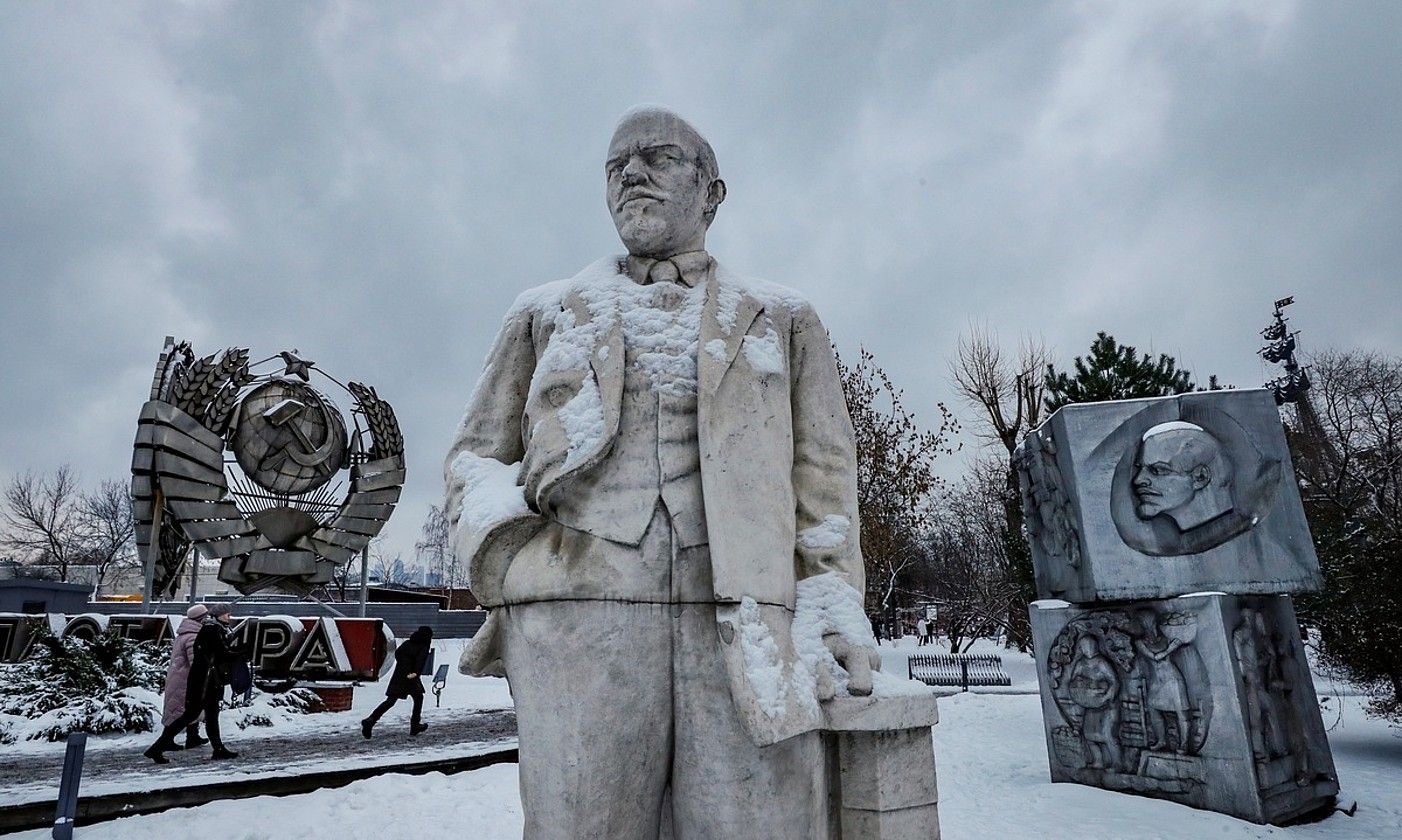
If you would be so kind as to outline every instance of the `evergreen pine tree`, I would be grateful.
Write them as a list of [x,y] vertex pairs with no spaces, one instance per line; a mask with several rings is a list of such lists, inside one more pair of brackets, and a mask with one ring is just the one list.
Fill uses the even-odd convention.
[[[1050,413],[1067,404],[1175,395],[1195,390],[1190,371],[1178,369],[1174,358],[1162,353],[1156,361],[1148,354],[1139,355],[1135,346],[1119,345],[1113,336],[1101,331],[1091,345],[1088,356],[1076,358],[1074,362],[1075,373],[1059,372],[1050,363],[1047,367],[1045,408]],[[1214,376],[1209,388],[1216,389],[1216,381]]]

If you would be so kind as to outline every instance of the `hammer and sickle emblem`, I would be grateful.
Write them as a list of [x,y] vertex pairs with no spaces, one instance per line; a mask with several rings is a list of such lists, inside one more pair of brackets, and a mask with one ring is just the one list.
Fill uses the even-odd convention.
[[310,467],[323,474],[335,472],[329,460],[336,447],[336,436],[331,433],[331,422],[324,404],[318,400],[312,400],[315,409],[321,413],[323,425],[327,430],[326,441],[319,447],[314,445],[296,420],[309,408],[307,404],[295,399],[288,398],[264,412],[262,417],[275,427],[286,427],[296,439],[279,450],[269,453],[259,464],[258,470],[275,470],[289,457],[299,465]]

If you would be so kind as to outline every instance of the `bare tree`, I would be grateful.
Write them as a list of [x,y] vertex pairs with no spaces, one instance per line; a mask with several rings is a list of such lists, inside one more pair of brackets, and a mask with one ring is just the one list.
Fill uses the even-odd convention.
[[839,356],[838,367],[856,438],[860,540],[866,566],[868,610],[893,619],[900,577],[925,556],[922,538],[934,520],[933,496],[940,482],[933,469],[936,457],[956,451],[950,440],[959,426],[943,405],[939,405],[941,420],[937,431],[923,430],[902,403],[902,394],[866,349],[861,347],[856,365],[848,367]]
[[52,475],[43,477],[31,471],[14,477],[4,489],[4,504],[0,508],[0,526],[4,532],[0,538],[5,546],[19,555],[22,563],[53,568],[60,581],[67,582],[71,565],[81,559],[85,545],[85,529],[82,512],[82,501],[76,475],[69,465],[63,465]]
[[1004,517],[1001,500],[1004,485],[1003,466],[999,458],[985,457],[976,461],[963,478],[945,493],[938,508],[938,517],[926,540],[929,558],[922,571],[928,580],[926,590],[939,607],[941,628],[948,637],[953,651],[958,652],[962,640],[970,644],[978,638],[1014,638],[1025,632],[1026,612],[1020,586],[1010,573]]
[[1306,496],[1352,518],[1366,519],[1392,539],[1402,539],[1402,360],[1370,353],[1327,351],[1310,356],[1311,383],[1309,407],[1301,406],[1300,412],[1313,409],[1314,416],[1308,424],[1297,413],[1296,432],[1302,434],[1316,423],[1324,441],[1309,441],[1312,456],[1300,459],[1296,466],[1306,484]]
[[419,568],[405,564],[402,555],[396,552],[392,556],[385,548],[387,533],[383,532],[371,541],[369,548],[368,576],[380,580],[382,585],[388,587],[404,587],[414,584],[417,580]]
[[117,480],[104,480],[96,491],[82,494],[79,506],[79,516],[82,526],[84,545],[83,550],[84,560],[94,566],[94,597],[98,593],[108,573],[120,568],[139,564],[134,545],[134,523],[128,483]]
[[1372,698],[1369,711],[1402,724],[1402,609],[1402,358],[1363,352],[1324,351],[1309,358],[1311,386],[1287,423],[1304,502],[1324,578],[1323,591],[1298,598],[1301,621],[1317,628],[1321,662],[1341,676],[1363,687]]
[[1051,360],[1049,352],[1041,341],[1024,337],[1015,356],[1005,353],[992,332],[985,328],[976,328],[959,341],[957,361],[951,363],[951,376],[961,397],[980,412],[980,423],[976,433],[980,438],[999,444],[1010,457],[1023,436],[1040,423],[1045,394],[1045,372]]
[[436,575],[442,585],[450,590],[457,585],[457,576],[458,572],[456,558],[451,542],[449,522],[441,506],[431,505],[421,530],[420,540],[415,543],[415,552],[417,561],[432,574]]
[[1005,553],[1009,578],[1021,589],[1022,596],[1007,603],[1009,614],[1003,623],[1008,627],[1008,641],[1020,649],[1026,650],[1031,643],[1026,604],[1035,596],[1030,554],[1023,532],[1023,515],[1016,471],[1012,466],[1012,455],[1022,438],[1041,423],[1045,400],[1045,378],[1051,355],[1041,341],[1028,338],[1022,340],[1015,355],[1004,351],[991,331],[983,328],[973,330],[960,340],[957,360],[951,364],[951,377],[960,395],[979,415],[977,435],[1002,450],[1002,485],[997,494],[996,503],[1003,513]]

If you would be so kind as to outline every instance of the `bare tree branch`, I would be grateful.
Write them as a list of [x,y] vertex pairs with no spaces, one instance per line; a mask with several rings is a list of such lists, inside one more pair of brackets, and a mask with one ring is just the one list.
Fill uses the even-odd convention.
[[22,563],[53,568],[60,581],[67,581],[71,564],[81,556],[85,541],[80,494],[76,475],[69,465],[62,465],[53,475],[43,476],[30,472],[14,477],[5,488],[3,503],[0,507],[0,542],[19,555]]

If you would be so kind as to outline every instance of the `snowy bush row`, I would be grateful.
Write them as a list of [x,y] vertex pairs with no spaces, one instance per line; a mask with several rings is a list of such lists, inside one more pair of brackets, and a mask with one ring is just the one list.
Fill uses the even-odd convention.
[[[162,696],[168,654],[163,648],[105,633],[92,641],[46,635],[36,640],[32,654],[22,662],[0,666],[0,745],[24,740],[62,741],[71,731],[95,734],[152,732],[159,724],[163,705]],[[267,726],[290,716],[320,710],[320,699],[310,690],[298,689],[271,696],[256,692],[251,703],[232,708],[232,722],[240,729],[252,726]]]

